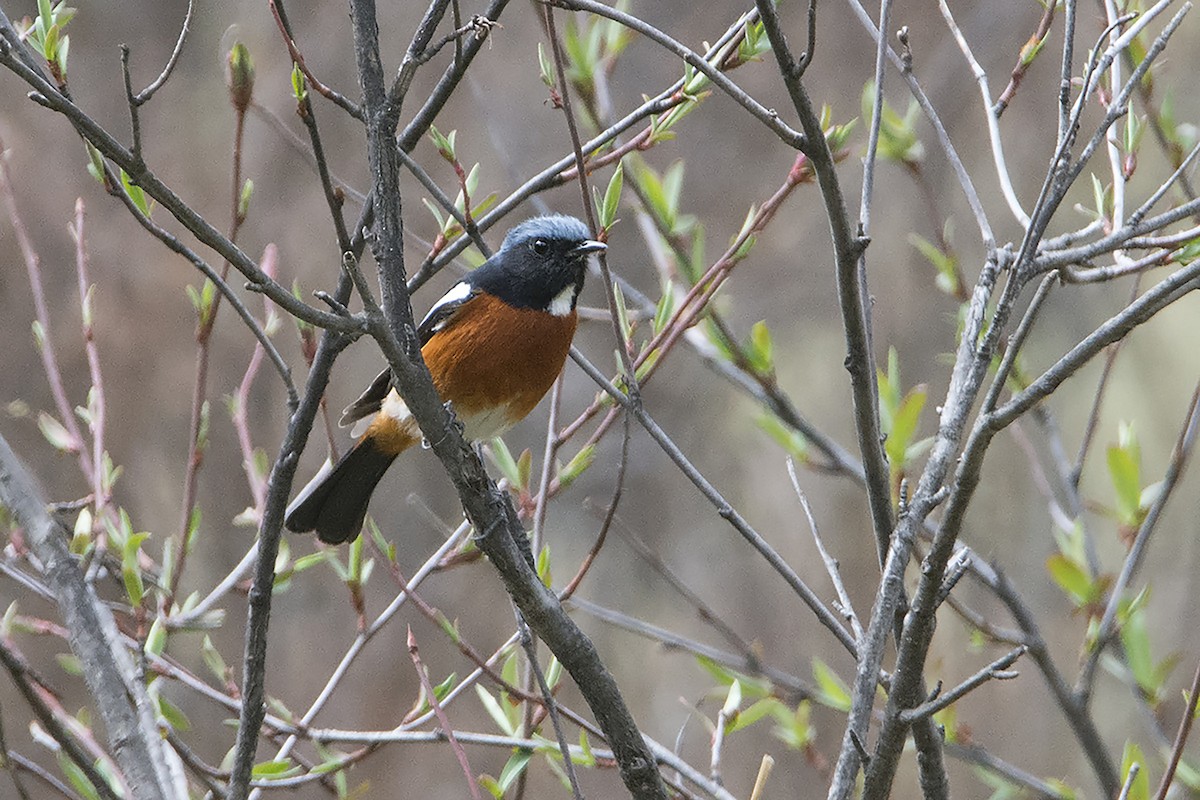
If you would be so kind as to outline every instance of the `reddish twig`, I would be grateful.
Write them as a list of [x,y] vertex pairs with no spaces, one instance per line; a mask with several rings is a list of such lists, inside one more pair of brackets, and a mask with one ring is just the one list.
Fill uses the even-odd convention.
[[39,354],[48,380],[58,413],[59,420],[66,429],[70,440],[67,444],[67,449],[78,456],[81,468],[89,481],[93,479],[90,455],[74,414],[73,406],[66,394],[52,341],[50,321],[40,266],[40,260],[21,217],[7,167],[7,154],[0,140],[0,193],[13,228],[15,237],[25,263],[33,298],[35,317],[40,331]]
[[988,112],[993,114],[998,118],[1002,115],[1015,96],[1022,81],[1033,60],[1033,55],[1048,34],[1056,13],[1058,2],[1050,2],[1045,4],[1044,12],[1035,31],[1022,48],[1017,61],[1011,72],[1010,81],[997,100],[993,108]]
[[322,83],[309,69],[299,48],[287,29],[274,0],[268,0],[269,7],[282,36],[291,58],[303,74],[309,85],[319,93],[344,110],[351,116],[360,121],[364,120],[362,109],[343,95]]
[[89,258],[84,235],[84,204],[81,198],[76,200],[74,225],[69,228],[75,244],[76,268],[81,309],[82,332],[91,383],[91,390],[88,398],[89,426],[93,436],[91,477],[94,499],[93,503],[97,517],[103,512],[110,499],[104,468],[106,407],[104,388],[97,347],[94,339],[93,316],[88,268]]
[[[257,342],[236,394],[236,402],[232,415],[233,422],[242,456],[244,469],[253,501],[257,525],[266,500],[266,476],[259,474],[255,465],[255,451],[251,437],[247,411],[250,401],[250,392],[265,355],[265,349]],[[262,270],[273,279],[277,271],[278,249],[273,242],[265,247],[260,263]],[[275,314],[274,306],[264,297],[264,330],[270,331]]]
[[417,644],[410,626],[407,635],[407,645],[410,657],[430,705],[439,719],[446,737],[463,770],[473,800],[482,800],[477,783],[464,750],[455,737],[453,728],[440,704],[430,680],[426,673],[421,661]]
[[[203,461],[204,453],[203,430],[206,411],[211,336],[221,304],[222,294],[214,293],[211,307],[206,307],[201,299],[197,309],[199,318],[195,335],[197,345],[195,371],[189,427],[188,452],[185,470],[180,526],[178,535],[176,567],[172,573],[167,601],[177,594],[189,553],[192,524],[198,491],[198,477]],[[236,244],[240,229],[245,220],[241,199],[242,188],[242,155],[246,113],[253,84],[242,102],[234,98],[235,124],[232,158],[230,242]],[[219,276],[223,282],[227,279],[231,264],[225,259]]]

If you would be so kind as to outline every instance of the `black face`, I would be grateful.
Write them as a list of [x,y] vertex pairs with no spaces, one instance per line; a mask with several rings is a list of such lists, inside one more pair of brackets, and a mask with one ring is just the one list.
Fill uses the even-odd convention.
[[512,229],[506,237],[500,250],[482,266],[467,277],[469,282],[516,307],[545,310],[569,288],[573,289],[569,296],[569,308],[573,309],[584,279],[588,256],[604,247],[592,241],[587,226],[579,220],[568,216],[546,216],[531,219]]

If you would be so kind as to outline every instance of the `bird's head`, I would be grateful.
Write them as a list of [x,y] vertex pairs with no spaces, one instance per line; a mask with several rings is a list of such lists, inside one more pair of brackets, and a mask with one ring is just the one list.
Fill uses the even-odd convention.
[[563,317],[572,312],[583,283],[589,256],[605,250],[607,245],[590,238],[589,228],[580,220],[569,216],[555,215],[532,218],[516,226],[507,234],[499,251],[472,276],[472,283],[518,307],[545,310]]

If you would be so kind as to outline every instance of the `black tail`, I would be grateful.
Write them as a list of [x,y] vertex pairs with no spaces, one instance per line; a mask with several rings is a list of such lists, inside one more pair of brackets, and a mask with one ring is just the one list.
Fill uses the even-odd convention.
[[301,491],[286,510],[285,525],[289,530],[299,533],[314,531],[322,542],[336,544],[350,541],[358,536],[362,528],[372,492],[398,454],[385,452],[371,436],[364,436],[332,466],[328,463]]

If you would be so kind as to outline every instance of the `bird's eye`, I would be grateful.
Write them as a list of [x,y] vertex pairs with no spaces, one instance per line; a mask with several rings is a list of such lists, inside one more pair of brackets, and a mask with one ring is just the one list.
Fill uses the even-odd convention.
[[531,245],[532,249],[537,256],[545,256],[549,251],[550,247],[548,242],[543,239],[535,239]]

